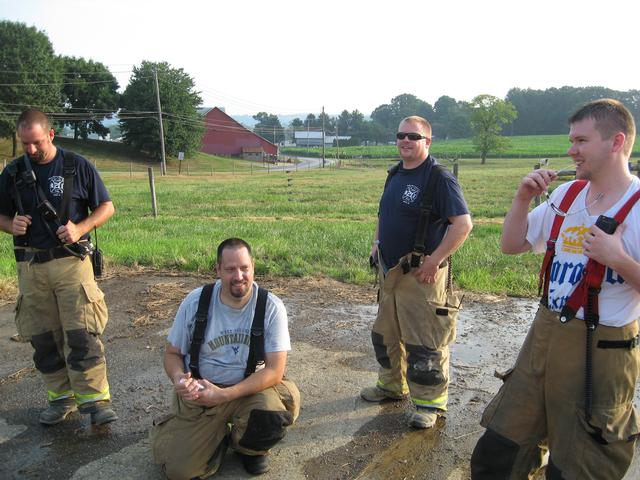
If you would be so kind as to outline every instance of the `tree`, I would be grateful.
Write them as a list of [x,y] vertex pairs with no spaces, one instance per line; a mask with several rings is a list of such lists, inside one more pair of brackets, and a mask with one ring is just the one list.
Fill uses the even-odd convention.
[[29,107],[36,107],[48,112],[53,112],[59,110],[61,83],[61,75],[58,60],[54,53],[52,45],[45,33],[39,31],[34,27],[28,27],[24,24],[2,20],[0,24],[0,66],[4,85],[0,87],[0,137],[13,138],[13,155],[16,156],[15,122],[19,112]]
[[388,133],[390,139],[392,132],[395,132],[402,119],[410,116],[417,115],[427,119],[432,119],[434,112],[432,106],[428,103],[410,94],[402,94],[393,98],[390,104],[385,104],[381,105],[374,110],[371,115],[372,120],[386,129]]
[[120,125],[124,143],[161,159],[161,150],[157,112],[157,108],[154,77],[154,70],[157,70],[162,113],[166,153],[176,156],[181,150],[187,156],[200,149],[204,129],[202,118],[198,115],[197,108],[202,102],[199,92],[194,91],[194,80],[182,69],[174,69],[166,62],[156,63],[143,61],[140,67],[135,67],[129,83],[121,98]]
[[104,138],[109,133],[109,129],[102,124],[103,119],[112,118],[112,114],[117,110],[119,95],[117,91],[118,84],[115,78],[103,64],[82,58],[68,57],[62,57],[64,80],[62,92],[66,111],[69,115],[63,123],[70,126],[74,129],[74,139],[81,137],[86,140],[90,133],[96,133]]
[[260,112],[252,117],[259,122],[254,127],[253,132],[276,144],[284,140],[284,134],[282,126],[277,115],[264,112]]
[[300,129],[305,126],[305,124],[301,119],[296,117],[289,123],[289,127],[293,128],[294,129]]
[[483,94],[475,97],[471,103],[471,123],[474,133],[473,143],[477,150],[481,156],[481,163],[485,164],[488,153],[502,151],[507,147],[508,141],[500,135],[503,125],[509,124],[517,117],[517,113],[513,105],[506,101],[490,95]]

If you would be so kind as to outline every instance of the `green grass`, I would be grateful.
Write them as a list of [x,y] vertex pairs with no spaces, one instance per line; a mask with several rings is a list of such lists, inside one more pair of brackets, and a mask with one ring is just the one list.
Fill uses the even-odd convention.
[[[326,275],[348,282],[363,283],[374,279],[366,263],[376,219],[377,205],[384,181],[386,161],[376,163],[378,168],[346,168],[293,172],[289,174],[256,175],[227,173],[213,175],[155,177],[159,218],[152,217],[147,176],[105,171],[102,175],[116,205],[117,213],[100,231],[100,242],[109,263],[132,266],[138,265],[202,272],[210,271],[218,242],[230,236],[246,238],[254,246],[258,273],[287,276]],[[484,167],[475,159],[460,161],[460,181],[477,224],[470,239],[455,257],[455,279],[458,286],[474,291],[520,295],[534,294],[538,260],[535,256],[508,257],[499,253],[500,225],[520,178],[534,167],[531,160],[498,159]],[[10,236],[0,237],[0,277],[11,278],[14,273]],[[566,160],[552,160],[552,166],[565,166]]]
[[[535,136],[519,136],[507,137],[510,143],[508,150],[499,154],[490,154],[489,161],[496,157],[511,158],[532,158],[565,157],[569,146],[568,135],[537,135]],[[325,149],[325,158],[336,158],[337,154],[341,158],[397,158],[397,150],[395,145],[359,146],[335,148],[331,147]],[[435,157],[451,158],[469,158],[478,157],[478,153],[474,149],[472,141],[469,137],[468,139],[443,140],[434,139],[430,151]],[[280,149],[282,153],[287,154],[305,156],[321,156],[323,151],[319,148],[299,148],[288,147]],[[640,154],[640,142],[636,141],[633,153]]]
[[[218,243],[225,238],[235,235],[244,238],[254,246],[258,273],[283,276],[325,275],[348,282],[362,283],[374,280],[367,259],[375,226],[379,200],[390,159],[343,162],[341,166],[308,171],[274,172],[268,175],[252,173],[249,163],[239,160],[213,158],[204,154],[199,159],[205,166],[200,169],[200,175],[156,175],[155,180],[159,216],[153,219],[146,171],[129,174],[130,162],[145,165],[148,159],[138,159],[120,145],[107,144],[105,151],[90,142],[82,142],[72,148],[95,159],[116,206],[116,214],[100,231],[100,242],[109,263],[130,266],[139,265],[188,271],[210,272]],[[522,177],[534,167],[535,159],[494,159],[482,166],[476,157],[459,161],[459,178],[474,219],[475,227],[470,238],[454,257],[455,281],[458,286],[471,291],[515,295],[535,295],[540,257],[532,254],[509,256],[500,253],[499,246],[502,220],[510,206],[513,195]],[[14,278],[15,267],[10,236],[3,234],[0,238],[0,286]],[[206,168],[210,162],[221,166],[236,163],[236,169],[211,175]],[[552,158],[550,168],[561,168],[570,163],[569,158]]]

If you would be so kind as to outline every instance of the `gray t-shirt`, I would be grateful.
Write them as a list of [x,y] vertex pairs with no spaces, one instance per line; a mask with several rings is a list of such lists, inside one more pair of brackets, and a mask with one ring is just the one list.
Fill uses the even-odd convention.
[[[248,356],[251,326],[257,301],[258,286],[254,282],[251,300],[241,309],[236,309],[223,304],[220,300],[221,281],[216,281],[209,309],[209,319],[205,334],[205,339],[200,349],[199,368],[202,377],[216,384],[233,385],[243,380]],[[280,298],[269,292],[267,300],[264,325],[265,329],[264,338],[265,353],[291,351],[286,310]],[[188,294],[180,306],[167,339],[168,343],[179,349],[185,357],[185,371],[188,371],[189,352],[198,304],[202,288],[199,287]]]

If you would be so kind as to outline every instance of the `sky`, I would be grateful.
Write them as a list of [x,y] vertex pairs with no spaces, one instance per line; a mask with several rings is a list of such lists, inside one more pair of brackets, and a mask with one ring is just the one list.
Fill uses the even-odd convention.
[[0,19],[23,22],[47,33],[57,55],[81,57],[103,63],[116,76],[122,89],[127,85],[133,67],[144,61],[167,61],[173,68],[183,68],[193,79],[206,107],[221,106],[234,115],[254,114],[260,111],[277,114],[319,113],[323,106],[329,115],[357,109],[366,115],[399,94],[410,93],[432,104],[443,94],[459,100],[469,100],[482,93],[504,98],[511,87],[539,89],[566,86],[602,86],[618,90],[640,89],[640,78],[630,72],[636,61],[637,30],[640,2],[616,0],[601,1],[585,0],[451,0],[447,1],[347,0],[301,1],[155,0],[0,0]]

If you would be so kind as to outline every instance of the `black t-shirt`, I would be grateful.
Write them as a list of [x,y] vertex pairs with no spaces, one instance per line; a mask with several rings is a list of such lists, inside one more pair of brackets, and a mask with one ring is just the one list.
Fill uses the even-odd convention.
[[[424,190],[436,160],[430,155],[421,165],[413,169],[405,169],[401,164],[396,174],[392,176],[381,197],[379,208],[379,247],[385,264],[389,269],[398,264],[400,258],[413,251]],[[425,240],[426,253],[431,253],[439,245],[447,230],[449,217],[469,214],[468,209],[458,182],[451,172],[443,168],[440,180],[436,182],[433,197],[433,212],[444,221],[436,223],[430,223]]]
[[[76,174],[74,178],[73,190],[69,208],[69,220],[76,224],[88,217],[89,213],[101,204],[110,200],[108,193],[104,184],[94,166],[83,157],[76,154]],[[36,248],[47,249],[59,245],[47,229],[43,219],[36,206],[39,202],[33,188],[23,188],[19,190],[25,213],[32,216],[32,223],[26,236],[13,238],[16,245],[29,246]],[[62,149],[57,148],[56,158],[43,166],[31,161],[31,165],[42,191],[60,216],[64,185],[64,157],[65,153]],[[11,217],[17,213],[17,206],[14,197],[13,181],[6,167],[0,176],[0,214]],[[18,176],[25,171],[24,159],[20,156],[17,160]],[[61,224],[58,222],[49,222],[49,226],[54,233]],[[88,238],[87,234],[83,238]]]

